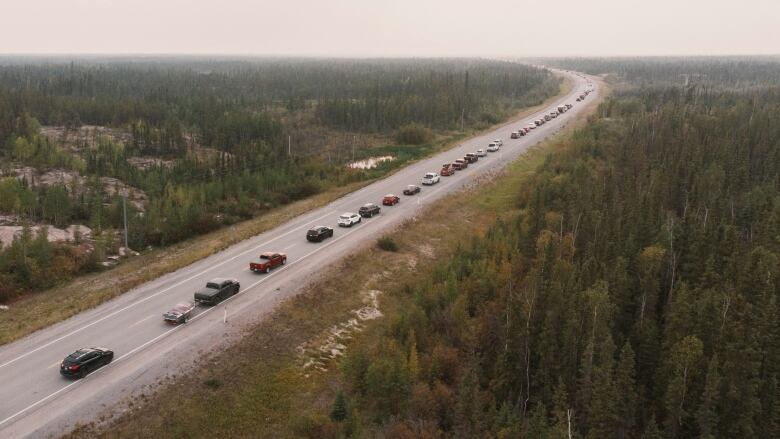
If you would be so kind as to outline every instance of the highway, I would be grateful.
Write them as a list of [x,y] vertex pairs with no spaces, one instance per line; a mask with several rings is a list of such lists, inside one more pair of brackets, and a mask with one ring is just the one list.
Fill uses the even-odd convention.
[[[187,367],[218,367],[200,360],[204,354],[241,336],[241,328],[272,310],[280,301],[297,293],[317,276],[338,265],[336,261],[366,245],[371,245],[380,236],[415,215],[423,221],[426,205],[468,185],[481,175],[499,169],[557,131],[599,95],[598,82],[579,74],[560,72],[574,79],[574,89],[537,113],[463,142],[460,146],[413,164],[385,178],[267,232],[246,240],[198,262],[140,286],[104,304],[0,348],[0,438],[55,436],[67,431],[77,423],[93,421],[107,409]],[[186,325],[175,326],[164,324],[161,315],[177,303],[192,300],[193,292],[214,277],[237,278],[241,284],[241,293],[214,307],[204,308]],[[59,364],[66,355],[81,347],[105,346],[115,352],[114,362],[80,380],[65,379],[59,375]],[[425,172],[439,172],[441,164],[486,147],[494,139],[502,139],[504,145],[499,152],[495,152],[433,186],[423,186],[419,196],[404,196],[400,193],[407,184],[419,184]],[[353,212],[368,201],[379,204],[386,193],[401,195],[401,203],[392,207],[382,206],[381,214],[350,228],[338,228],[336,222],[340,213]],[[249,262],[263,251],[280,251],[288,254],[288,264],[267,274],[255,274],[248,269]],[[574,104],[572,109],[519,139],[510,139],[510,133],[565,103]],[[306,231],[317,224],[334,228],[336,236],[321,243],[310,243],[305,238]],[[593,91],[583,103],[575,102],[576,97],[591,87]]]

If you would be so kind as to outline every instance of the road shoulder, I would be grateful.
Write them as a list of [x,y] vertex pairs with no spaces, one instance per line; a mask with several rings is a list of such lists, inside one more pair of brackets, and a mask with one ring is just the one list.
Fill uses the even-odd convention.
[[[557,135],[534,148],[496,175],[482,178],[475,186],[457,195],[459,204],[445,198],[433,204],[421,215],[386,234],[398,247],[397,253],[370,246],[357,251],[285,302],[261,321],[244,329],[244,337],[222,350],[211,353],[203,361],[220,367],[199,368],[161,383],[141,398],[110,410],[103,423],[80,426],[70,437],[179,435],[290,437],[307,422],[325,412],[332,402],[339,383],[338,359],[354,341],[392,323],[403,315],[400,298],[407,292],[406,286],[425,282],[442,260],[449,257],[472,236],[481,234],[499,218],[508,221],[521,214],[510,201],[547,156],[562,148],[575,126],[584,123],[597,106],[593,103]],[[215,413],[221,422],[213,422]]]
[[[0,347],[98,306],[152,280],[186,267],[222,250],[277,226],[370,184],[377,180],[367,180],[332,189],[303,200],[273,210],[255,218],[165,248],[157,249],[133,258],[110,270],[79,277],[65,284],[12,303],[10,310],[0,311]],[[469,132],[467,136],[453,136],[433,151],[434,155],[455,147],[466,138],[476,137],[518,120],[542,108],[570,91],[572,84],[568,79],[562,83],[559,94],[549,98],[540,105],[524,109],[506,121],[482,130]]]

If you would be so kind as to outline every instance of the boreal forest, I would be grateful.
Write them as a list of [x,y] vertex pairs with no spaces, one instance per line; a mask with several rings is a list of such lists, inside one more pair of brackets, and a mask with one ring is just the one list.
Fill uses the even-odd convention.
[[780,59],[665,59],[568,59],[554,61],[559,66],[603,75],[613,91],[585,126],[577,130],[562,149],[553,153],[511,202],[518,213],[496,223],[447,260],[443,259],[425,284],[399,285],[400,313],[382,324],[376,333],[353,344],[341,363],[341,382],[336,399],[323,413],[325,425],[310,431],[336,431],[334,437],[359,434],[371,437],[614,438],[780,438],[780,89]]
[[[521,108],[537,104],[559,92],[560,79],[544,69],[507,62],[473,59],[441,60],[371,60],[196,58],[73,58],[7,57],[0,59],[0,225],[17,231],[6,236],[0,254],[0,302],[50,287],[85,272],[102,269],[106,257],[125,244],[120,232],[127,216],[129,248],[137,251],[166,246],[258,215],[276,207],[346,184],[377,178],[411,160],[427,155],[467,134],[502,121]],[[349,169],[348,162],[385,154],[396,158],[373,169]],[[47,240],[48,228],[70,228],[70,245]]]

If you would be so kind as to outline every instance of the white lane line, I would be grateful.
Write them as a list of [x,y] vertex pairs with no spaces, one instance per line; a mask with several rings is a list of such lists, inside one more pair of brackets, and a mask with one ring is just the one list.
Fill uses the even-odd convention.
[[[318,252],[334,244],[338,241],[359,229],[354,229],[336,238],[332,239],[330,243],[318,246],[318,248],[276,270],[273,273],[263,276],[263,278],[243,289],[238,293],[221,302],[223,304],[248,291],[288,268]],[[121,356],[108,365],[98,370],[102,371],[112,367],[124,359],[155,342],[171,334],[185,325],[179,325],[168,330],[135,348]],[[62,388],[8,417],[0,422],[0,426],[31,409],[52,398],[72,386],[82,381],[82,379]],[[213,306],[206,309],[191,319],[190,323],[196,320],[219,306]]]
[[58,361],[56,362],[51,365],[46,368],[49,369],[50,369],[56,366],[59,366],[61,363],[61,361]]
[[25,408],[19,411],[8,417],[0,422],[0,426],[1,426],[10,420],[24,413],[30,409],[52,398],[62,392],[75,385],[79,384],[82,381],[78,380],[80,381],[75,381],[69,384],[55,392],[47,396]]
[[334,214],[334,210],[302,225],[263,243],[223,261],[170,286],[135,302],[120,309],[110,313],[88,324],[59,337],[6,362],[0,365],[0,368],[7,366],[38,351],[58,342],[66,338],[103,321],[119,313],[136,306],[159,295],[164,293],[207,272],[223,265],[237,258],[266,245],[321,219]]
[[130,325],[130,327],[133,327],[152,318],[156,316],[157,315],[150,315]]
[[[261,279],[247,287],[235,295],[222,302],[224,303],[264,282],[287,268],[332,245],[359,229],[354,229],[334,239],[328,244],[323,245],[292,262],[287,264],[271,274],[265,276]],[[0,426],[23,413],[60,393],[69,388],[79,383],[84,380],[80,380],[72,383],[32,404],[16,413],[1,421]],[[139,346],[120,357],[105,368],[101,369],[101,371],[113,365],[132,354],[162,338],[181,328],[181,326],[176,326]],[[216,306],[208,308],[201,313],[194,317],[191,321],[196,320],[210,311],[216,308]],[[434,192],[441,188],[432,188],[430,192]],[[275,239],[285,235],[281,235]],[[9,363],[0,366],[1,367]]]

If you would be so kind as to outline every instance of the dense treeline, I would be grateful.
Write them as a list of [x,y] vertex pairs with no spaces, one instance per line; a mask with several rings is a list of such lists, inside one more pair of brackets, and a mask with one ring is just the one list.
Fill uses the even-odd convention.
[[[251,217],[267,209],[307,197],[332,187],[375,177],[430,152],[435,135],[453,129],[478,128],[505,118],[514,109],[538,102],[558,92],[560,81],[545,70],[513,63],[481,60],[360,60],[159,58],[137,59],[41,59],[25,57],[0,59],[0,177],[0,214],[15,214],[26,223],[83,224],[95,230],[95,236],[123,227],[121,197],[105,184],[104,177],[114,178],[145,193],[143,212],[135,203],[128,203],[129,243],[135,249],[167,245]],[[65,146],[41,134],[41,125],[63,125],[72,130],[84,125],[108,126],[127,136],[104,137]],[[18,167],[71,172],[66,183],[39,186],[27,178],[18,182]],[[0,261],[0,272],[14,278],[0,300],[37,287],[12,264]],[[371,170],[347,169],[345,162],[374,154],[389,154],[398,158]],[[355,150],[355,133],[408,144]],[[134,166],[129,159],[149,156],[166,160],[143,167]],[[96,267],[92,261],[81,257],[73,266],[73,273]],[[107,238],[98,255],[111,250],[112,240]],[[313,132],[319,136],[313,147],[306,146]],[[291,136],[296,147],[287,150]]]
[[514,219],[498,223],[448,261],[442,263],[427,284],[403,286],[401,313],[385,326],[383,335],[356,345],[341,363],[346,386],[334,403],[330,416],[345,432],[386,437],[412,437],[655,438],[747,438],[780,436],[780,124],[780,88],[743,92],[697,87],[642,87],[613,96],[600,106],[599,117],[575,134],[569,147],[551,157],[515,201],[522,212]]
[[[180,152],[186,133],[195,136],[201,144],[222,148],[253,141],[278,142],[284,138],[277,110],[315,109],[317,121],[327,126],[355,131],[387,132],[414,121],[436,129],[447,129],[480,121],[496,122],[509,110],[537,102],[557,92],[557,83],[547,71],[512,63],[483,60],[347,60],[267,59],[205,60],[181,58],[177,59],[122,60],[106,61],[85,59],[68,62],[56,59],[38,64],[6,61],[0,68],[0,108],[9,108],[11,114],[29,113],[45,125],[79,126],[83,124],[111,126],[123,126],[140,123],[134,132],[134,143],[150,142],[153,136],[143,132],[150,127],[161,132],[157,137],[167,140],[147,147],[169,153]],[[0,139],[8,137],[8,127],[0,124]]]
[[761,88],[769,85],[780,86],[780,78],[777,73],[780,65],[780,56],[763,56],[701,57],[664,57],[642,58],[631,57],[623,58],[570,58],[538,60],[547,64],[593,74],[612,73],[636,86],[697,84],[721,89],[726,88],[745,88],[756,87]]

